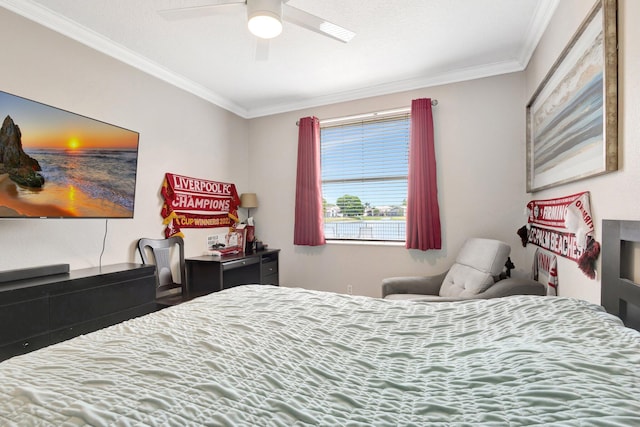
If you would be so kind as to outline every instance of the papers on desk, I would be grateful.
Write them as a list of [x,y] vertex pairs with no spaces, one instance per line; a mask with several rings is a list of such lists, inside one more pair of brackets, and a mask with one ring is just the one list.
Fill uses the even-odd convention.
[[229,255],[242,253],[242,250],[238,248],[222,248],[218,249],[206,250],[203,255],[220,256]]
[[219,256],[244,253],[244,245],[246,233],[246,230],[243,223],[241,227],[236,227],[235,230],[231,231],[225,235],[211,235],[207,237],[207,248],[203,254],[207,255]]

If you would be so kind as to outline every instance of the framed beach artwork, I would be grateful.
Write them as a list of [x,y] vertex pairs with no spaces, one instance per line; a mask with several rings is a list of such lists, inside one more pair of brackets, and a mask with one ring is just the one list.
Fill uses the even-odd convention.
[[616,24],[617,0],[600,0],[594,7],[541,83],[526,107],[527,127],[527,192],[533,192],[616,170],[618,166],[617,143],[617,31]]
[[2,123],[0,130],[0,218],[133,218],[134,208],[137,168],[139,133],[117,126],[5,92],[0,91],[0,119]]

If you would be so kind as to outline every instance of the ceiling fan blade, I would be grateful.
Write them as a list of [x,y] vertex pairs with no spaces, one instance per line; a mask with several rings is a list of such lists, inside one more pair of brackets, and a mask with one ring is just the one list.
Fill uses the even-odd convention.
[[266,61],[268,60],[270,44],[268,39],[264,39],[256,37],[256,48],[255,57],[256,61]]
[[225,13],[233,6],[244,5],[247,0],[184,0],[177,2],[174,0],[156,0],[156,6],[157,12],[167,20],[176,20],[201,17],[211,15]]
[[347,29],[327,21],[321,18],[294,7],[284,4],[283,5],[283,19],[294,24],[345,43],[349,42],[355,35],[355,33]]

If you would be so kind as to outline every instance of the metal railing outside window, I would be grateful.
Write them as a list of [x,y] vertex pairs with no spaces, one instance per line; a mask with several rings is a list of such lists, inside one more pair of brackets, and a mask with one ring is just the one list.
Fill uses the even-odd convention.
[[389,221],[371,221],[325,222],[324,226],[325,238],[329,239],[346,240],[388,241],[405,241],[406,229],[406,222],[399,220],[393,220]]

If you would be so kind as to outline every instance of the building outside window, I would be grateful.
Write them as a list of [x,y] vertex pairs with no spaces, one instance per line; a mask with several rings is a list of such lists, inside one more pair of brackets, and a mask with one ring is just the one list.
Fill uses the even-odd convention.
[[410,116],[409,108],[387,112],[367,114],[359,116],[321,121],[321,157],[324,227],[325,237],[329,240],[404,241],[406,232],[406,214]]

